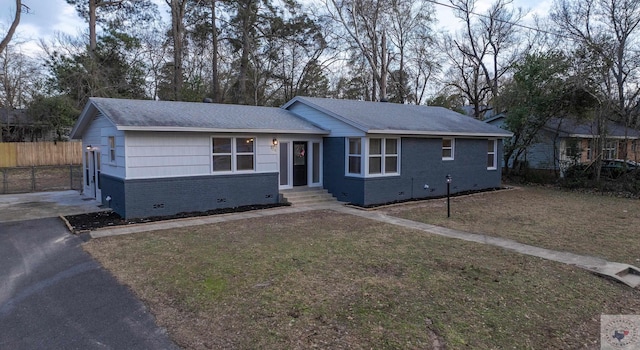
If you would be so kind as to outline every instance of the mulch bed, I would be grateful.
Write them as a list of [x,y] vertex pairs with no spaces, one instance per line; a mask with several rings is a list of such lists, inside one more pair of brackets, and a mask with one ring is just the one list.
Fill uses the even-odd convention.
[[167,216],[158,216],[136,219],[124,219],[116,213],[111,211],[107,211],[65,216],[65,218],[75,232],[90,230],[94,230],[105,227],[135,224],[177,219],[213,215],[243,212],[291,205],[288,203],[279,203],[277,204],[240,206],[241,207],[216,209],[202,212],[185,212]]

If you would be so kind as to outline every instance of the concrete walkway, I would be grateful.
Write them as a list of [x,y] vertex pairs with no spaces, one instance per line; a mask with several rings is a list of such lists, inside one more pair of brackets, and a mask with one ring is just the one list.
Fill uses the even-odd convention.
[[417,230],[432,234],[484,244],[492,245],[516,252],[579,267],[601,275],[615,279],[633,288],[638,288],[640,284],[640,269],[630,265],[614,262],[610,262],[599,258],[566,252],[552,250],[524,244],[512,240],[484,235],[465,232],[394,217],[375,210],[363,210],[346,206],[340,203],[331,203],[318,205],[283,207],[239,213],[227,214],[204,217],[174,220],[145,224],[130,225],[92,231],[90,234],[92,238],[159,230],[185,227],[276,215],[302,212],[313,210],[331,210],[342,213],[361,217],[385,223]]
[[92,199],[84,197],[77,191],[73,190],[66,191],[44,192],[13,194],[6,194],[0,195],[0,222],[7,222],[38,219],[43,218],[56,217],[60,215],[72,215],[105,210],[99,207],[100,203]]

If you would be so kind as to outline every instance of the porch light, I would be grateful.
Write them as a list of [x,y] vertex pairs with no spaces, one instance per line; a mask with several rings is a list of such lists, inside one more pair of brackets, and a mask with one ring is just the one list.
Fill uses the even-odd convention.
[[87,151],[88,150],[91,150],[92,149],[92,145],[90,144],[86,146]]
[[278,140],[277,138],[273,138],[272,143],[273,146],[277,146],[278,144]]

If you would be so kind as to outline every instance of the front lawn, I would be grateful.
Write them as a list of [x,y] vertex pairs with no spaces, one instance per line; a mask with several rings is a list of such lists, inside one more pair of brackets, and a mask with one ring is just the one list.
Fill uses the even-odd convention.
[[210,225],[90,240],[84,247],[124,283],[130,286],[148,306],[179,346],[196,349],[306,349],[315,347],[326,349],[463,349],[518,348],[555,349],[598,348],[600,314],[640,314],[640,292],[573,267],[513,253],[494,247],[441,237],[330,211],[311,211]]
[[474,233],[482,233],[498,237],[508,238],[523,243],[551,249],[601,257],[607,260],[640,266],[640,200],[621,198],[603,195],[565,191],[542,187],[520,187],[510,190],[483,193],[451,199],[451,218],[446,218],[446,199],[425,201],[420,203],[391,207],[384,209],[389,214],[412,220]]

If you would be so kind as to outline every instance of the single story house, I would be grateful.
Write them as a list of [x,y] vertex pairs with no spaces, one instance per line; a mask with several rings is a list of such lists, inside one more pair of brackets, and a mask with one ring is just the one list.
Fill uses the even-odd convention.
[[501,183],[501,139],[512,136],[509,132],[444,108],[386,103],[302,97],[296,97],[280,108],[203,103],[90,98],[71,133],[71,138],[82,139],[84,151],[84,195],[97,199],[125,218],[147,217],[246,205],[273,204],[279,201],[279,191],[296,187],[323,187],[339,200],[365,206],[446,194],[446,175],[452,175],[452,193],[500,187]]
[[[596,121],[587,121],[581,122],[568,118],[553,118],[538,132],[536,140],[524,153],[519,160],[527,165],[529,169],[552,170],[562,170],[574,163],[592,162],[599,153],[595,148],[595,140],[599,138],[598,126]],[[640,131],[611,121],[606,121],[604,125],[605,141],[602,145],[602,159],[626,159],[640,162]],[[496,126],[502,127],[505,119],[505,114],[499,114],[484,121]],[[511,165],[513,160],[509,160]]]

